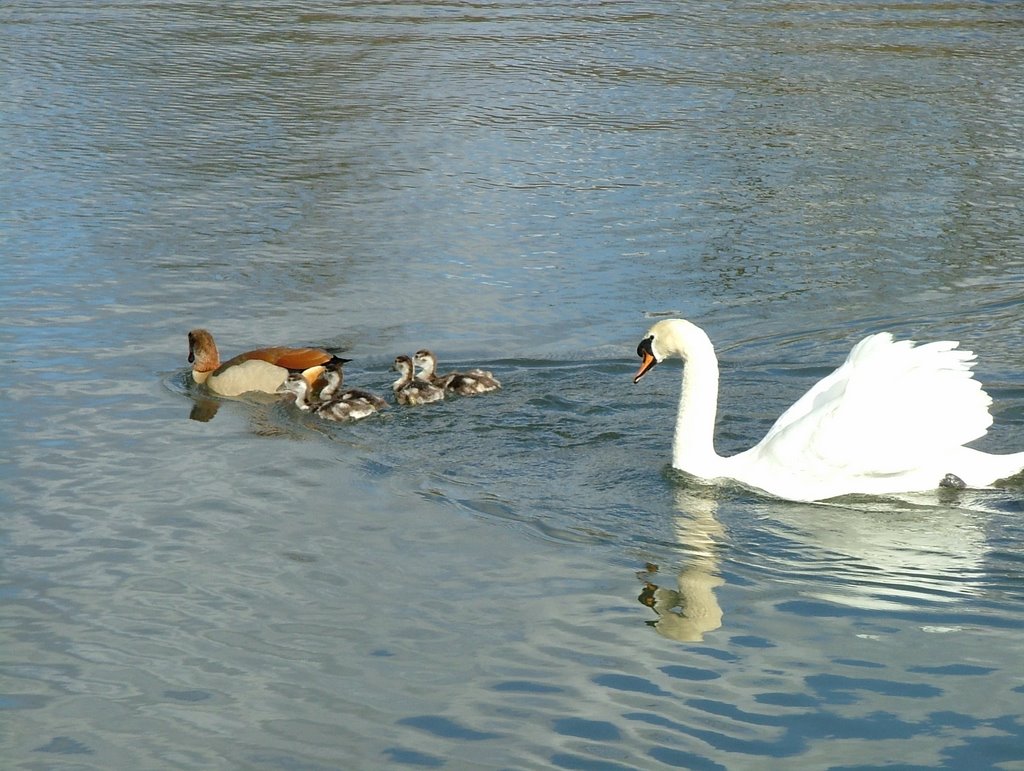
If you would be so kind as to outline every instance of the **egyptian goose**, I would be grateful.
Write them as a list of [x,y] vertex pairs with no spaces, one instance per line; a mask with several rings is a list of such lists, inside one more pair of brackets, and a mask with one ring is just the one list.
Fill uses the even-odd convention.
[[443,388],[448,391],[461,395],[475,395],[494,391],[501,388],[501,383],[489,372],[479,369],[474,369],[467,372],[454,372],[443,375],[436,375],[437,358],[430,350],[422,349],[414,355],[414,363],[421,368],[419,375],[421,379]]
[[325,365],[335,360],[334,355],[323,349],[309,348],[268,347],[249,351],[238,355],[221,364],[218,350],[211,333],[204,329],[194,329],[188,333],[189,347],[188,361],[193,364],[192,373],[194,381],[219,395],[234,396],[249,392],[275,393],[291,371],[309,369],[318,365]]
[[408,405],[423,404],[440,401],[445,398],[445,391],[442,387],[414,377],[414,364],[412,358],[402,355],[395,358],[392,369],[400,373],[400,377],[393,384],[393,388],[397,401],[401,404]]

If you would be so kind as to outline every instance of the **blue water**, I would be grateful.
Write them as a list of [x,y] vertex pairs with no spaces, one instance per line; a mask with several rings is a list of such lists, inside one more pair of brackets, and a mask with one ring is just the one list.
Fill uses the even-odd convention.
[[[2,262],[0,469],[0,758],[5,768],[372,769],[387,767],[627,769],[1024,768],[1024,572],[1021,486],[823,505],[785,504],[738,489],[705,487],[668,469],[679,368],[667,363],[634,387],[635,346],[652,320],[671,313],[699,322],[717,345],[723,370],[717,449],[726,454],[748,447],[862,336],[882,329],[919,340],[956,339],[977,354],[996,424],[978,446],[1001,452],[1024,449],[1021,309],[1024,298],[1024,10],[1018,3],[343,3],[38,2],[0,5],[0,251]],[[207,326],[228,355],[264,344],[326,345],[346,352],[350,384],[387,393],[393,356],[431,346],[446,368],[486,366],[504,382],[500,394],[387,413],[355,425],[327,425],[274,400],[203,400],[188,383],[186,332]]]

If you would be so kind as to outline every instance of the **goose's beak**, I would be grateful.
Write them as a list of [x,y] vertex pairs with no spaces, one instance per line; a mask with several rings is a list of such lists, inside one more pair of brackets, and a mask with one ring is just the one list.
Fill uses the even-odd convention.
[[637,349],[637,353],[641,358],[641,364],[639,369],[632,380],[634,384],[638,383],[658,362],[653,352],[652,347],[653,337],[648,337],[639,344]]

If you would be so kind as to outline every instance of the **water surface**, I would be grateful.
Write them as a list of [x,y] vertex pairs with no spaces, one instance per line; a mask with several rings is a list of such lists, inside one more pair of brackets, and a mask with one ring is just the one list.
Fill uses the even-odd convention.
[[[653,318],[683,314],[707,328],[723,360],[718,450],[743,450],[863,335],[886,329],[914,339],[958,339],[977,353],[997,424],[979,446],[1002,452],[1024,447],[1020,306],[1024,298],[1023,13],[1018,3],[335,3],[44,2],[7,2],[0,11],[0,227],[3,381],[0,552],[0,754],[10,768],[885,768],[1015,768],[1024,764],[1020,631],[1024,628],[1021,487],[811,507],[701,486],[667,469],[679,370],[669,364],[633,387],[634,347]],[[208,326],[228,354],[264,344],[328,345],[346,353],[351,384],[387,392],[393,356],[430,345],[449,367],[486,365],[506,384],[501,394],[388,413],[353,426],[326,425],[270,400],[200,401],[186,379],[186,331]]]

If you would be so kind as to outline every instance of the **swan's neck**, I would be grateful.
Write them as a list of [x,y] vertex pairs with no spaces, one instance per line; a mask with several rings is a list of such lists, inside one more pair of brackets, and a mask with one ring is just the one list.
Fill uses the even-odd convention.
[[700,345],[692,347],[685,357],[680,397],[673,444],[673,466],[700,477],[710,478],[718,475],[717,467],[721,459],[714,450],[714,435],[717,407],[719,380],[718,362],[709,340],[706,346]]

